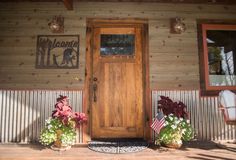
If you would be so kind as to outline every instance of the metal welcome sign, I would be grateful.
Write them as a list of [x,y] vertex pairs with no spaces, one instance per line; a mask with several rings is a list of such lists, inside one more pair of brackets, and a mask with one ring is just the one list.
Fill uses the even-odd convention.
[[75,69],[79,68],[79,35],[38,35],[37,40],[36,61],[36,68],[46,69],[50,68],[61,69],[59,68],[66,69]]

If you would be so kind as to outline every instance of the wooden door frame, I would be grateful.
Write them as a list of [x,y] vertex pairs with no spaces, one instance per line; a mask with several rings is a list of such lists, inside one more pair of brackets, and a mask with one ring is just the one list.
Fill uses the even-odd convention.
[[122,19],[112,19],[92,18],[88,18],[87,20],[86,37],[86,58],[85,79],[84,96],[83,111],[87,114],[88,118],[87,124],[83,126],[83,143],[87,143],[91,138],[91,124],[92,113],[91,104],[91,97],[92,89],[91,85],[92,81],[92,58],[93,48],[92,44],[93,40],[93,28],[96,27],[104,27],[125,26],[129,26],[133,27],[137,26],[141,27],[142,33],[142,56],[143,60],[142,64],[143,70],[143,104],[144,114],[143,118],[144,124],[144,139],[150,141],[151,141],[151,132],[150,125],[152,117],[151,100],[150,84],[149,77],[149,55],[148,48],[149,44],[148,33],[148,21],[145,19],[126,19],[128,18]]

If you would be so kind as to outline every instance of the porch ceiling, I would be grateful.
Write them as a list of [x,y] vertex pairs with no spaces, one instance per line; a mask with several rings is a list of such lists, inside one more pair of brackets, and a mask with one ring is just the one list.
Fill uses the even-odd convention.
[[1,2],[21,2],[25,1],[34,2],[63,2],[65,6],[68,10],[73,10],[73,2],[77,1],[84,2],[117,2],[121,3],[124,2],[144,2],[161,3],[180,3],[185,4],[183,3],[190,4],[214,4],[231,5],[236,5],[236,1],[232,0],[1,0]]
[[52,2],[69,1],[74,1],[91,2],[147,2],[164,3],[186,3],[209,4],[236,4],[236,1],[232,0],[1,0],[1,2],[11,2],[9,1],[16,2],[21,2],[25,1],[36,2]]

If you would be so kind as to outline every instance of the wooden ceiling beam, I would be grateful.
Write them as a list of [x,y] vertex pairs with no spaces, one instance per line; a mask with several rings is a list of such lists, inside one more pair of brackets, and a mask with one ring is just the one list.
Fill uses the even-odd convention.
[[[121,2],[119,3],[128,2],[148,2],[159,3],[163,3],[186,4],[207,4],[218,5],[216,4],[223,5],[236,5],[236,0],[76,0],[74,1],[85,2]],[[2,2],[22,2],[26,1],[31,2],[59,2],[63,1],[65,6],[68,10],[73,10],[73,0],[0,0]]]
[[63,2],[65,6],[67,9],[68,10],[73,10],[73,0],[63,0]]
[[236,1],[234,0],[80,0],[78,1],[91,2],[121,2],[119,3],[126,2],[145,2],[162,3],[169,3],[180,4],[178,3],[183,4],[211,4],[215,5],[213,4],[229,5],[236,5]]

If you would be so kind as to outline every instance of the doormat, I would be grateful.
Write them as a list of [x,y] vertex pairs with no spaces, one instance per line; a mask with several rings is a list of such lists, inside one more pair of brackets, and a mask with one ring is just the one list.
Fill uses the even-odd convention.
[[147,148],[148,147],[148,143],[146,141],[138,139],[109,139],[104,140],[104,139],[102,140],[95,140],[88,143],[88,148],[94,151],[98,152],[116,154],[127,153],[138,152],[143,150]]

